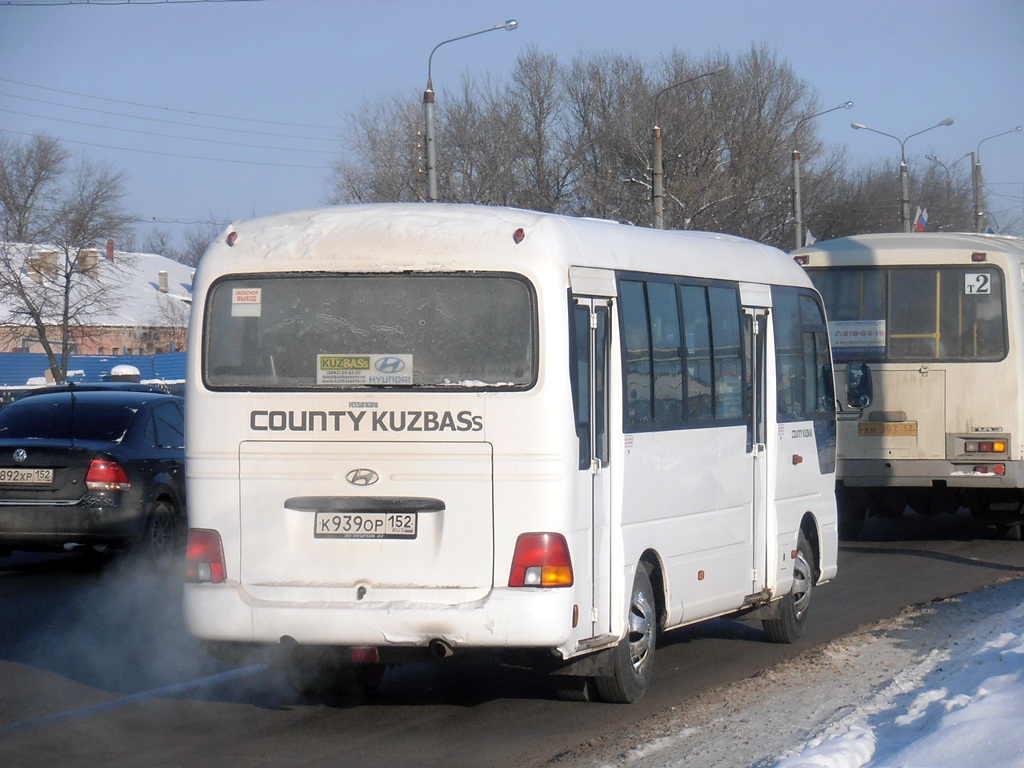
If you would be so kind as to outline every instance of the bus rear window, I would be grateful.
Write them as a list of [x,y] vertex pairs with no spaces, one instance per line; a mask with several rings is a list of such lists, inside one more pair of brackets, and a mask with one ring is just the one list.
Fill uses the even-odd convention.
[[532,291],[522,278],[493,274],[345,275],[304,273],[230,277],[217,283],[209,294],[204,331],[203,381],[212,388],[273,389],[478,388],[526,388],[534,382],[536,365],[536,313]]
[[1002,273],[995,267],[979,266],[958,266],[809,269],[808,273],[826,304],[834,360],[841,363],[853,360],[902,361],[989,361],[1002,359],[1007,354],[1007,342]]

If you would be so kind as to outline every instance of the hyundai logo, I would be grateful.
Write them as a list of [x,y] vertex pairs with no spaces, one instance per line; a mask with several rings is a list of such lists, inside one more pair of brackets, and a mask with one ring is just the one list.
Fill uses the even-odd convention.
[[20,463],[24,462],[27,458],[27,452],[23,449],[19,448],[13,452],[13,461]]
[[346,475],[346,479],[350,484],[358,486],[367,486],[375,484],[379,479],[379,474],[370,469],[364,468],[350,470]]
[[375,369],[379,372],[392,374],[397,373],[403,370],[405,366],[405,361],[397,357],[381,357],[374,364]]

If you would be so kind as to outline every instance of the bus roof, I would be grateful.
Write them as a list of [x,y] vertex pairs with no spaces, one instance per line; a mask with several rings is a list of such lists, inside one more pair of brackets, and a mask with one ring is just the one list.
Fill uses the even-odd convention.
[[808,266],[862,266],[885,263],[900,264],[955,263],[970,262],[972,253],[1004,253],[1012,257],[1024,258],[1024,238],[980,233],[875,233],[838,238],[819,242],[792,252],[792,257],[809,256]]
[[413,269],[427,271],[542,269],[556,268],[564,274],[568,266],[584,266],[666,274],[680,274],[754,282],[809,285],[801,270],[780,250],[732,235],[687,231],[665,231],[620,224],[612,221],[565,216],[518,209],[461,204],[387,203],[340,206],[287,213],[233,223],[210,246],[200,264],[197,280],[231,272],[316,271],[364,271],[383,272]]

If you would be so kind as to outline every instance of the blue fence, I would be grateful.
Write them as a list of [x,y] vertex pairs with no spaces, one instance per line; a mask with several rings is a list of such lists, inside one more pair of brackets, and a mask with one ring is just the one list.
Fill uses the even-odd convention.
[[[73,355],[69,358],[68,380],[77,383],[91,383],[111,380],[111,372],[116,366],[129,365],[138,369],[141,381],[163,382],[171,391],[182,390],[185,377],[186,356],[183,351],[150,355],[123,355],[119,356],[97,355]],[[31,386],[29,382],[44,377],[48,368],[48,360],[46,354],[26,353],[0,353],[0,399],[7,401],[13,396]]]

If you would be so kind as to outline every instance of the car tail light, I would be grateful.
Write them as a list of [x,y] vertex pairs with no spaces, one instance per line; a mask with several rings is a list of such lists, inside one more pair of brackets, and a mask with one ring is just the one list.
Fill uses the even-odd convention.
[[93,459],[86,476],[86,487],[90,490],[118,490],[125,491],[130,489],[131,485],[126,472],[122,466],[115,461],[98,459]]
[[570,555],[565,538],[558,533],[526,533],[519,536],[515,549],[509,580],[509,587],[565,587],[572,586],[574,581]]
[[226,567],[221,536],[218,531],[202,529],[189,529],[186,551],[186,581],[197,583],[209,582],[216,583],[224,582],[226,578]]

